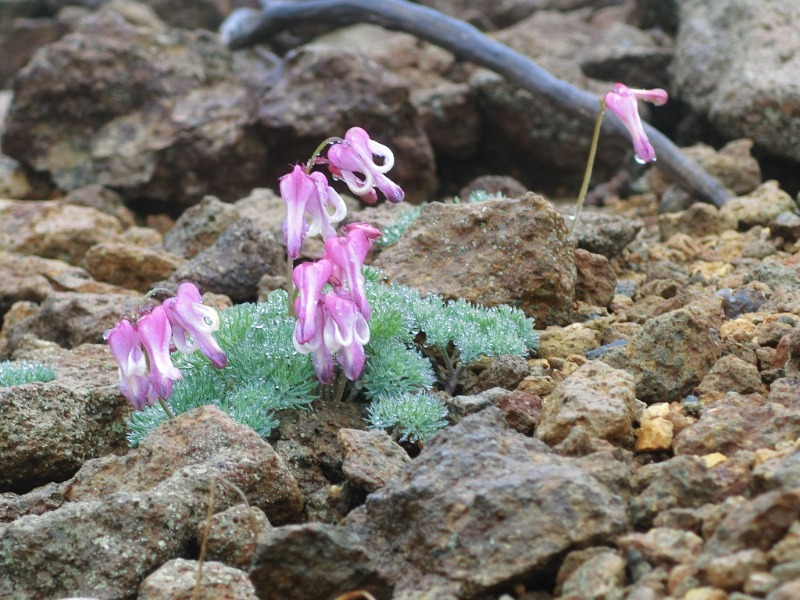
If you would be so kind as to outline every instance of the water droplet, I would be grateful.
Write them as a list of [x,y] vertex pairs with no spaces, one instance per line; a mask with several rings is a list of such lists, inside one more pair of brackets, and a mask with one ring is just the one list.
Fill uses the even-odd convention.
[[637,154],[634,154],[634,158],[637,163],[642,164],[647,164],[647,161],[642,158]]

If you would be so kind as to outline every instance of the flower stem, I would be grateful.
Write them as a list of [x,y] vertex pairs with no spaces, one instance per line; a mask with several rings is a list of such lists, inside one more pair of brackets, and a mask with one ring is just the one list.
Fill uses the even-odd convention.
[[286,285],[288,309],[288,314],[291,318],[296,316],[294,308],[294,287],[292,275],[293,276],[294,262],[291,256],[287,255],[286,276]]
[[310,174],[315,164],[317,159],[325,147],[334,143],[340,143],[345,141],[342,138],[333,136],[326,139],[321,143],[319,145],[312,154],[306,164],[306,174]]
[[570,229],[570,235],[574,234],[585,199],[591,178],[593,167],[595,160],[602,120],[605,109],[605,99],[601,97],[595,124],[589,155],[582,185],[579,193],[575,211]]
[[174,419],[175,415],[169,407],[165,400],[161,398],[158,398],[158,401],[161,406],[170,419]]

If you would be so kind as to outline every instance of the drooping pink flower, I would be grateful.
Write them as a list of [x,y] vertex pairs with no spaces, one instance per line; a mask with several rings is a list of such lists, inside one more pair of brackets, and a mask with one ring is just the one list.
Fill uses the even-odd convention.
[[366,224],[359,224],[348,229],[345,236],[330,238],[325,242],[325,257],[329,259],[333,265],[331,280],[337,291],[347,291],[352,297],[365,319],[369,319],[372,313],[366,297],[364,276],[361,271],[372,242],[375,238],[372,234],[368,235],[365,228],[372,228]]
[[170,357],[170,346],[172,338],[172,329],[163,306],[157,306],[148,313],[139,318],[137,325],[138,333],[149,360],[150,371],[148,378],[157,396],[166,399],[171,395],[174,381],[183,378],[180,370],[175,367]]
[[326,310],[324,303],[319,298],[310,317],[314,319],[313,334],[303,343],[298,342],[298,327],[296,326],[292,339],[295,349],[302,354],[312,354],[312,362],[318,379],[324,384],[328,385],[333,382],[335,365],[333,355],[326,346],[324,340],[324,328],[327,317]]
[[108,342],[112,354],[119,368],[120,388],[126,398],[136,410],[142,410],[147,406],[153,404],[157,399],[154,389],[147,377],[148,367],[141,340],[136,328],[126,319],[121,319],[115,327],[107,331],[104,336]]
[[191,353],[198,349],[209,359],[213,366],[223,369],[227,364],[227,357],[213,335],[220,328],[220,316],[215,308],[204,305],[198,288],[194,284],[186,282],[181,284],[178,288],[176,296],[168,299],[162,304],[172,328],[173,338],[178,350],[185,353]]
[[667,92],[661,89],[646,90],[629,88],[621,83],[616,83],[613,90],[605,95],[604,100],[607,107],[612,112],[620,119],[631,134],[636,160],[642,163],[652,162],[656,160],[655,152],[647,137],[638,112],[637,98],[659,105],[664,104],[668,99]]
[[346,377],[352,381],[357,380],[363,369],[366,357],[364,347],[370,340],[370,331],[366,319],[356,304],[353,298],[346,294],[329,293],[322,296],[327,315],[324,328],[324,339],[325,345],[340,365]]
[[328,282],[332,269],[332,264],[328,259],[323,258],[314,262],[301,263],[294,268],[292,278],[298,292],[295,302],[295,311],[297,318],[294,336],[298,344],[306,344],[317,334],[317,314],[320,304],[320,298],[323,286]]
[[[346,132],[344,141],[329,148],[327,156],[332,174],[345,182],[351,192],[369,203],[377,202],[376,186],[390,202],[397,203],[403,201],[404,195],[402,188],[384,175],[392,168],[394,161],[393,153],[388,147],[370,139],[369,135],[363,128],[353,127]],[[382,164],[378,166],[373,157],[378,156],[383,158]]]
[[[346,215],[346,206],[337,192],[330,187],[324,175],[318,172],[307,174],[302,166],[296,165],[291,172],[280,178],[279,189],[287,209],[287,216],[283,226],[287,251],[292,260],[299,257],[303,241],[307,235],[321,234],[324,239],[336,235],[332,224],[340,222]],[[328,205],[333,206],[334,212],[330,215]],[[307,215],[310,219],[310,223],[306,220]]]

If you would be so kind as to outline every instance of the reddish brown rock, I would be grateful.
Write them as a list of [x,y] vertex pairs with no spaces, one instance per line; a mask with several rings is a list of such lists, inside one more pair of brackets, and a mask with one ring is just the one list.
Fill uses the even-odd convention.
[[121,243],[100,243],[90,248],[81,261],[81,265],[96,280],[145,293],[151,289],[154,283],[168,278],[184,261],[179,257],[165,251],[152,248],[147,248]]
[[411,461],[407,453],[383,431],[366,431],[351,429],[341,429],[338,434],[338,441],[343,454],[342,471],[347,479],[354,485],[368,492],[372,492],[384,485],[398,474],[404,466]]
[[604,307],[608,305],[614,297],[617,281],[616,276],[607,258],[598,254],[593,254],[578,247],[575,252],[575,263],[577,274],[575,293],[575,300],[583,301],[592,306]]

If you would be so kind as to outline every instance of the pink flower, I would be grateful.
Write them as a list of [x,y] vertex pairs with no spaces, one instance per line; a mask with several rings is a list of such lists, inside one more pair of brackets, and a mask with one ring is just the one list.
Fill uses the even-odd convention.
[[656,160],[655,152],[646,135],[638,111],[637,98],[659,105],[664,104],[668,99],[667,92],[661,89],[643,90],[630,88],[618,82],[612,91],[606,94],[604,100],[607,107],[612,112],[621,120],[632,136],[636,160],[642,163],[652,162]]
[[[283,225],[285,240],[288,254],[293,260],[299,257],[303,240],[308,235],[322,234],[323,239],[337,235],[331,223],[339,223],[346,215],[346,206],[337,192],[330,187],[324,175],[318,172],[307,174],[302,166],[296,165],[291,172],[281,177],[279,186],[281,195],[287,207],[287,217]],[[334,209],[332,216],[328,211],[329,203]],[[305,220],[307,215],[310,219],[310,223]]]
[[[176,296],[168,299],[162,304],[172,328],[173,338],[178,350],[185,353],[191,353],[198,349],[209,359],[213,366],[223,369],[227,364],[227,357],[213,336],[213,332],[218,331],[220,326],[220,320],[219,313],[214,308],[204,305],[198,288],[193,283],[182,283],[178,288]],[[191,338],[187,339],[187,332]]]
[[174,381],[182,378],[182,373],[173,365],[170,354],[170,346],[172,334],[172,329],[163,306],[156,306],[151,312],[139,318],[137,325],[138,333],[149,360],[150,373],[148,378],[157,396],[165,399],[171,395]]
[[119,367],[120,387],[123,394],[136,410],[142,410],[148,405],[154,404],[157,398],[154,390],[147,377],[148,369],[147,361],[144,354],[140,337],[136,329],[127,319],[121,319],[115,327],[107,331],[105,336],[113,356]]
[[324,341],[327,348],[336,358],[347,378],[354,382],[359,377],[363,369],[366,357],[363,346],[369,342],[370,332],[366,319],[351,296],[343,294],[329,293],[323,297],[327,315],[324,328]]
[[294,268],[292,279],[298,290],[298,295],[295,301],[295,312],[297,316],[297,322],[294,336],[298,344],[306,344],[316,336],[318,322],[317,315],[323,286],[327,283],[332,271],[332,265],[330,261],[324,258],[315,262],[302,263]]
[[298,341],[299,320],[292,339],[295,349],[302,354],[312,354],[312,360],[318,379],[324,384],[328,385],[333,382],[335,365],[333,355],[324,343],[324,327],[327,316],[324,303],[318,298],[309,317],[314,319],[314,324],[312,328],[313,334],[303,343]]
[[366,296],[362,271],[363,265],[373,240],[381,233],[366,223],[360,223],[347,226],[346,235],[327,239],[325,243],[325,255],[334,265],[331,277],[332,282],[337,291],[348,291],[366,320],[372,316]]
[[[402,201],[404,197],[403,189],[384,175],[393,167],[395,157],[389,148],[371,139],[366,131],[359,127],[353,127],[346,132],[344,141],[329,148],[327,156],[332,174],[346,183],[351,192],[370,203],[377,202],[376,186],[390,202],[397,203]],[[376,164],[373,156],[379,156],[384,159],[381,165]]]

